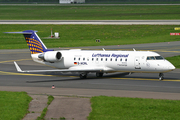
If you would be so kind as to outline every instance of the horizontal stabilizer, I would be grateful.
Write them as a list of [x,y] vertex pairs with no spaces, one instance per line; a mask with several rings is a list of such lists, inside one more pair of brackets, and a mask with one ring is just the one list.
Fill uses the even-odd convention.
[[32,34],[34,32],[5,32],[3,33],[8,33],[8,34],[12,33],[17,34]]
[[55,50],[47,49],[47,48],[40,38],[37,34],[36,32],[38,31],[30,30],[25,30],[27,31],[17,32],[4,32],[7,33],[22,34],[24,35],[25,41],[26,41],[29,48],[31,52],[31,54],[36,54],[45,52],[49,51],[53,51]]

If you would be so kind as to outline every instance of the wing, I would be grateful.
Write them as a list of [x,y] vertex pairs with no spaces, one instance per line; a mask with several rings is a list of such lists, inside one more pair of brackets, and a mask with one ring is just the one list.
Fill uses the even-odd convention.
[[87,66],[85,67],[79,66],[75,67],[71,67],[68,69],[60,69],[46,70],[30,70],[22,71],[21,69],[15,61],[14,62],[15,66],[18,72],[101,72],[108,71],[112,71],[112,69],[111,68],[107,68],[106,66],[106,68],[102,67],[92,67],[88,66],[87,68]]

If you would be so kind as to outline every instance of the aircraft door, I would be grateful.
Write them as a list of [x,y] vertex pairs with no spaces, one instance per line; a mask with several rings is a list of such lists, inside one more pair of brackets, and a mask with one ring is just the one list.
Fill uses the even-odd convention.
[[136,69],[141,69],[140,64],[140,57],[135,57],[135,62],[134,60],[135,68]]

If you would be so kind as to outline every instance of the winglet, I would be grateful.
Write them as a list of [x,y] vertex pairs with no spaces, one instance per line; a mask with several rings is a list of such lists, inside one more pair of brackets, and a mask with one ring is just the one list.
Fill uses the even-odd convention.
[[23,72],[16,62],[14,61],[15,66],[18,72]]

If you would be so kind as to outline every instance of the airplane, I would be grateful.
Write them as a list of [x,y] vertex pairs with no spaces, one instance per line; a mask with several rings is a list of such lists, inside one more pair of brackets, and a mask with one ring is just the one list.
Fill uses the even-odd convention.
[[23,71],[15,61],[14,62],[16,68],[18,72],[70,72],[74,72],[79,73],[80,78],[83,79],[87,78],[88,73],[96,73],[97,78],[98,77],[102,77],[104,73],[123,72],[134,73],[138,72],[143,73],[159,73],[159,80],[163,80],[164,78],[164,73],[167,72],[171,71],[175,69],[174,65],[172,64],[157,53],[156,52],[146,51],[137,51],[134,49],[131,51],[116,51],[108,50],[108,51],[103,48],[102,50],[85,50],[77,49],[61,50],[55,51],[52,49],[48,49],[42,41],[37,34],[37,31],[31,30],[24,30],[26,31],[18,32],[5,32],[8,33],[12,33],[23,34],[31,52],[31,56],[33,60],[33,61],[56,68],[57,69],[47,70],[29,70]]

